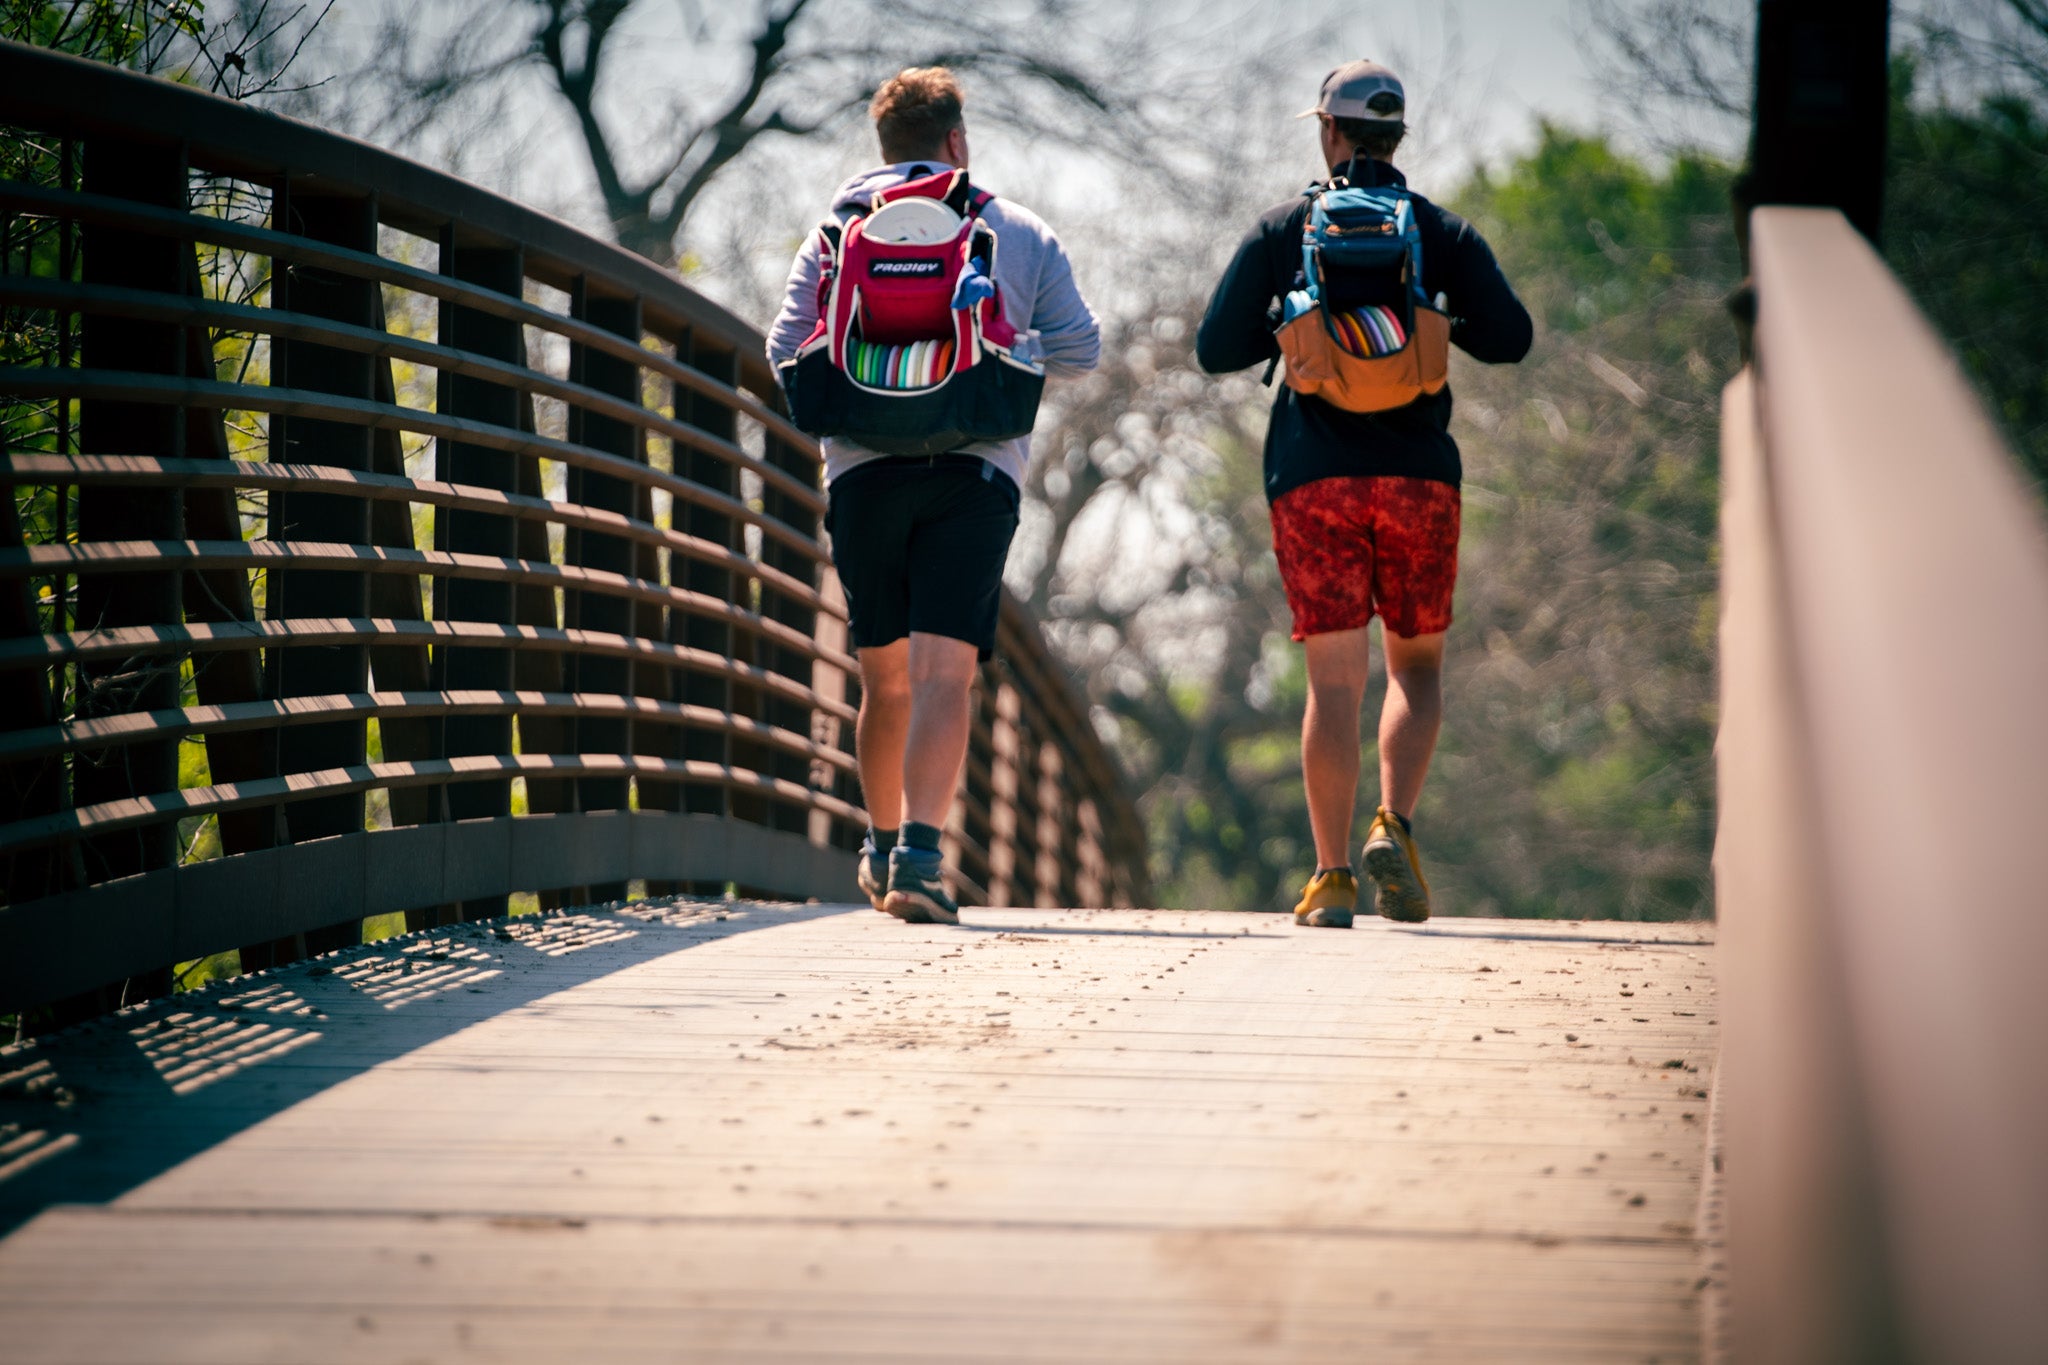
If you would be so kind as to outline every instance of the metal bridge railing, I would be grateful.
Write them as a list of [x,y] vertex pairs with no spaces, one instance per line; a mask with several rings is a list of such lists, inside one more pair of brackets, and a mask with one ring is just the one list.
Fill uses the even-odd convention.
[[2048,938],[2048,534],[2013,461],[1951,357],[1871,248],[1834,210],[1764,208],[1751,218],[1756,363],[1727,388],[1724,410],[1721,810],[1716,862],[1724,987],[1722,1075],[1731,1359],[1747,1362],[1987,1362],[2041,1359],[2048,1332],[2048,991],[2040,984]]
[[[169,964],[237,948],[245,969],[354,941],[365,917],[404,911],[411,925],[503,913],[512,894],[539,893],[543,904],[616,897],[632,879],[663,889],[846,899],[863,816],[851,753],[858,678],[820,529],[824,506],[816,445],[786,421],[755,331],[651,264],[529,209],[362,144],[171,84],[12,45],[0,45],[0,295],[8,353],[0,370],[9,526],[0,537],[0,1011],[77,997],[121,981],[128,1000],[164,988]],[[1046,904],[1127,904],[1144,896],[1143,837],[1116,770],[1026,612],[1007,602],[948,839],[970,899]]]

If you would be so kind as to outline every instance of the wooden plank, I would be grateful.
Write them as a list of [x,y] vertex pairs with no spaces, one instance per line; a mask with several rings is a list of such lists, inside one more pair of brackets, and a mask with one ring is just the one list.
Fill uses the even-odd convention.
[[1202,1360],[1689,1360],[1698,1358],[1696,1205],[1716,1029],[1710,928],[1465,920],[1311,933],[1279,917],[1144,911],[977,910],[962,928],[908,927],[867,910],[676,905],[448,929],[349,951],[0,1055],[0,1074],[92,1097],[39,1119],[18,1176],[68,1200],[0,1243],[0,1334],[17,1360]]

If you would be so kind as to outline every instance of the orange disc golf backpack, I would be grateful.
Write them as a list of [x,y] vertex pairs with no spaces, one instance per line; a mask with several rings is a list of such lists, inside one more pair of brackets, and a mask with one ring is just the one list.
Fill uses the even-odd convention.
[[1432,305],[1421,283],[1422,246],[1411,194],[1401,186],[1359,187],[1340,176],[1311,191],[1311,206],[1303,229],[1303,266],[1295,289],[1285,296],[1276,336],[1286,363],[1285,381],[1292,388],[1357,413],[1399,408],[1445,387],[1450,327],[1447,315]]

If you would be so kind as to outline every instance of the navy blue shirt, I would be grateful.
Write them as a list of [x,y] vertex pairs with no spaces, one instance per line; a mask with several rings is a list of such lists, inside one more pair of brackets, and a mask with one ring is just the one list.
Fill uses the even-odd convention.
[[[1462,471],[1458,448],[1447,430],[1453,405],[1449,386],[1401,408],[1377,413],[1354,413],[1279,384],[1264,449],[1265,490],[1269,501],[1316,479],[1345,476],[1406,476],[1459,485]],[[1210,301],[1196,340],[1197,360],[1208,373],[1222,374],[1269,362],[1279,354],[1271,310],[1295,284],[1302,267],[1302,234],[1310,205],[1306,194],[1266,210],[1244,239]],[[1528,351],[1534,334],[1531,320],[1480,234],[1461,217],[1413,194],[1422,254],[1421,283],[1429,298],[1445,295],[1453,342],[1476,359],[1490,363],[1518,362]],[[1391,164],[1360,157],[1354,184],[1406,186],[1402,173]]]

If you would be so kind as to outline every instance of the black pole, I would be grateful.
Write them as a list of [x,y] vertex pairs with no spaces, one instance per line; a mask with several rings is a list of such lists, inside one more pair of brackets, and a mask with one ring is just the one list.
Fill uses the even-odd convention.
[[1837,207],[1874,246],[1880,242],[1888,112],[1888,0],[1759,0],[1754,125],[1744,197],[1749,207],[1767,204],[1817,205]]

